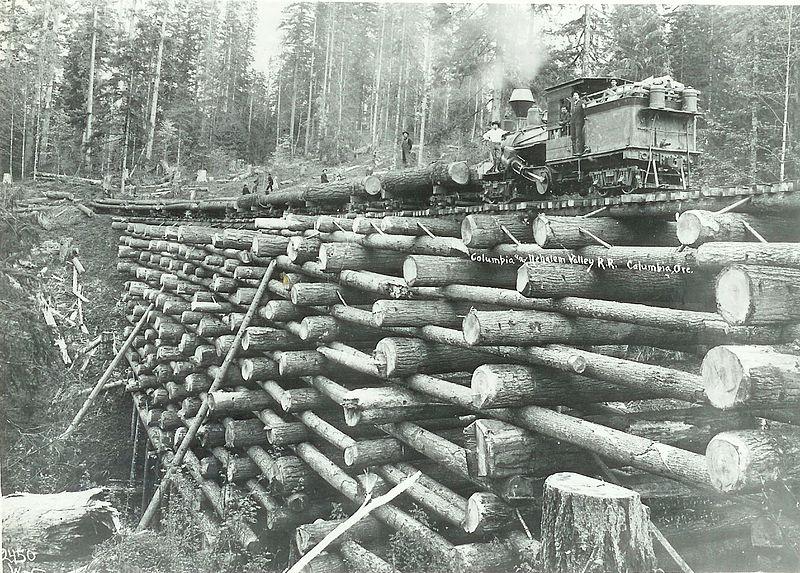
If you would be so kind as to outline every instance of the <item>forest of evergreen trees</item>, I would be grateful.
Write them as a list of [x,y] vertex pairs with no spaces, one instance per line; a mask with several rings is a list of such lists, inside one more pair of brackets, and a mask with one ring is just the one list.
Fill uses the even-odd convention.
[[539,99],[545,87],[577,75],[615,74],[632,79],[668,74],[700,90],[704,117],[700,124],[706,181],[730,184],[800,178],[800,119],[798,45],[800,38],[800,11],[784,6],[633,5],[333,3],[293,2],[281,8],[281,51],[269,62],[254,62],[258,1],[252,0],[6,0],[0,9],[0,172],[12,172],[15,180],[42,171],[95,176],[137,169],[140,173],[154,170],[162,161],[188,172],[201,167],[217,173],[230,170],[236,161],[267,165],[285,156],[312,157],[332,166],[349,158],[355,149],[391,148],[403,130],[411,132],[421,162],[435,158],[449,146],[465,146],[480,134],[514,87],[530,87]]

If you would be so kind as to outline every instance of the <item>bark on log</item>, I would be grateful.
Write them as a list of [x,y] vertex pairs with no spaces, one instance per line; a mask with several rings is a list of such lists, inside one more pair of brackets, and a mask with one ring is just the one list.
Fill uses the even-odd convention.
[[275,407],[277,405],[271,397],[265,393],[260,391],[217,391],[208,393],[206,400],[208,401],[210,412],[216,416],[224,416],[234,414],[242,414],[262,409]]
[[402,268],[405,255],[399,252],[381,249],[369,249],[358,245],[346,243],[323,243],[320,248],[318,257],[321,269],[327,272],[336,272],[347,269],[352,270],[359,270],[390,274],[397,272]]
[[242,378],[246,381],[265,381],[276,377],[278,373],[278,368],[276,362],[268,358],[247,358],[241,361],[240,368]]
[[262,234],[253,235],[251,247],[252,254],[261,257],[272,257],[280,255],[285,255],[289,243],[289,239],[280,235]]
[[553,406],[558,405],[578,405],[584,403],[639,400],[653,397],[655,393],[646,389],[633,389],[626,387],[597,381],[579,375],[548,368],[503,364],[485,364],[476,368],[472,376],[473,405],[478,408],[492,408],[528,405]]
[[529,262],[519,268],[516,280],[516,290],[527,297],[544,298],[559,298],[571,296],[633,302],[658,300],[682,303],[698,299],[702,301],[710,298],[709,290],[699,275],[630,270],[626,268],[602,269],[589,268],[587,262],[576,264],[568,264]]
[[293,286],[289,292],[292,304],[303,306],[328,306],[342,303],[342,298],[348,305],[371,304],[376,300],[375,296],[352,289],[341,287],[335,284],[329,283],[301,283]]
[[423,226],[436,237],[448,237],[461,238],[461,223],[455,220],[440,218],[425,218],[386,216],[380,219],[379,227],[385,234],[390,235],[429,236],[422,227]]
[[701,268],[718,269],[731,264],[743,264],[776,267],[788,267],[794,269],[800,269],[800,245],[796,243],[747,243],[715,242],[702,245],[696,251],[694,256],[696,265]]
[[408,299],[413,297],[415,289],[407,285],[404,279],[394,276],[364,271],[348,270],[344,270],[339,273],[339,282],[342,286],[361,291],[366,291],[394,299]]
[[559,473],[549,477],[545,483],[543,504],[541,548],[539,562],[544,570],[555,573],[585,573],[615,571],[627,573],[654,571],[657,565],[650,535],[648,512],[635,492],[609,483],[573,473]]
[[467,247],[478,249],[490,248],[502,243],[514,242],[503,229],[503,226],[520,243],[530,243],[534,240],[533,231],[530,223],[526,222],[527,215],[524,213],[493,214],[470,214],[463,220],[461,228],[461,238]]
[[515,266],[495,266],[453,257],[440,257],[424,255],[409,255],[403,263],[403,277],[409,286],[441,286],[451,284],[490,286],[505,288],[512,288],[517,282],[517,270]]
[[615,245],[677,246],[676,234],[676,224],[668,221],[648,219],[646,226],[634,220],[623,220],[606,217],[568,217],[539,214],[533,222],[533,238],[538,245],[544,248],[572,249],[599,244],[592,235],[610,244]]
[[714,437],[708,444],[706,455],[711,482],[716,489],[722,493],[756,490],[777,482],[792,482],[800,478],[800,430],[746,430],[723,432]]
[[718,346],[707,353],[702,364],[702,373],[705,392],[711,404],[718,408],[727,409],[740,406],[774,408],[800,405],[800,357],[780,353],[769,347],[735,346]]
[[379,194],[383,197],[416,197],[428,195],[433,192],[433,185],[456,186],[466,185],[469,181],[469,168],[465,162],[446,163],[442,162],[434,162],[425,166],[385,172],[378,174],[367,176],[364,181],[364,186],[367,194],[375,196]]
[[788,241],[794,241],[800,238],[797,227],[796,222],[790,218],[776,216],[756,215],[729,212],[723,213],[701,210],[690,210],[682,212],[677,221],[677,237],[681,244],[696,247],[706,242],[719,241],[741,242],[752,241],[756,238],[745,225],[749,225],[769,242]]
[[363,547],[358,543],[352,540],[345,540],[340,546],[339,551],[346,563],[354,573],[400,573],[396,568],[374,553]]
[[245,332],[241,342],[242,349],[246,352],[251,350],[255,351],[286,350],[294,348],[299,348],[303,346],[301,341],[284,330],[266,327],[248,327]]
[[442,344],[434,344],[419,339],[390,337],[380,340],[376,346],[374,355],[381,375],[388,377],[409,375],[418,373],[451,372],[456,364],[459,369],[471,369],[492,360],[483,354],[465,349]]
[[316,260],[319,253],[322,242],[318,237],[310,237],[305,236],[301,237],[291,237],[287,247],[286,254],[293,263],[298,264],[302,264],[308,261],[312,261]]
[[[340,518],[335,520],[318,520],[313,523],[304,524],[297,527],[294,534],[295,543],[300,554],[305,554],[345,520]],[[359,542],[369,542],[381,539],[386,533],[385,528],[381,522],[375,518],[368,516],[353,524],[344,534],[333,541],[329,547],[335,548],[348,539],[355,540]]]
[[277,360],[278,367],[278,371],[281,377],[288,378],[293,378],[303,376],[312,376],[321,374],[326,363],[324,356],[315,350],[309,350],[307,351],[289,351],[281,352]]
[[6,557],[6,551],[18,550],[32,557],[27,557],[29,562],[44,558],[61,559],[68,557],[79,557],[90,553],[95,545],[114,535],[121,526],[117,511],[108,500],[109,492],[102,487],[82,491],[47,494],[15,493],[2,497],[3,558],[3,562],[14,563],[13,558]]
[[800,318],[800,270],[762,266],[740,265],[732,265],[723,270],[717,277],[715,289],[718,313],[728,322],[733,325],[756,324],[796,321]]
[[372,306],[372,312],[374,324],[379,327],[393,327],[397,326],[416,327],[431,325],[446,327],[459,327],[472,306],[468,303],[459,303],[437,300],[426,301],[422,300],[379,300]]
[[686,333],[645,326],[579,317],[565,317],[560,314],[536,311],[515,310],[509,311],[484,311],[472,309],[463,321],[462,329],[465,341],[471,345],[490,345],[495,344],[518,345],[538,345],[567,342],[577,345],[608,344],[636,344],[669,348],[684,346],[693,342],[687,339]]
[[514,526],[516,516],[513,509],[496,495],[488,492],[476,492],[470,496],[467,502],[465,517],[462,527],[468,533],[484,535],[495,533]]

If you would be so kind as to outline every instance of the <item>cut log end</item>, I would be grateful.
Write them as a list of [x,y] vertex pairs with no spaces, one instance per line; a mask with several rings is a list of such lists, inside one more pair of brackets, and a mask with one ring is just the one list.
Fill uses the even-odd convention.
[[705,226],[703,221],[699,215],[700,212],[691,210],[680,214],[677,223],[676,232],[679,242],[683,245],[692,246],[696,246],[701,243],[704,236],[704,232]]
[[523,293],[523,294],[528,292],[529,274],[527,267],[525,265],[521,265],[517,272],[516,285],[516,289],[519,293]]
[[750,462],[749,447],[735,432],[727,432],[714,437],[707,446],[706,457],[712,484],[718,491],[726,492],[741,490],[745,480],[745,471]]
[[406,282],[408,286],[414,286],[417,279],[418,274],[417,270],[416,261],[411,257],[409,257],[404,260],[403,265],[403,277]]
[[374,175],[369,175],[364,178],[364,187],[367,194],[373,196],[381,194],[382,188],[381,181],[379,177]]
[[753,299],[750,282],[747,274],[743,269],[736,266],[732,266],[723,270],[718,276],[716,284],[716,293],[717,309],[719,313],[730,325],[742,325],[747,323],[753,312]]
[[599,499],[631,499],[639,496],[633,491],[608,482],[603,482],[578,474],[570,472],[562,472],[549,476],[546,482],[548,486],[573,495],[577,495],[583,498],[589,497]]
[[547,242],[549,232],[548,219],[544,214],[540,214],[535,219],[532,226],[533,230],[533,235],[535,243],[540,246],[545,246]]
[[749,386],[745,370],[735,350],[730,347],[721,346],[711,349],[706,355],[702,364],[702,376],[706,395],[713,406],[723,409],[731,408],[737,404],[747,402]]
[[461,232],[462,240],[468,247],[473,246],[474,236],[476,229],[476,224],[471,218],[467,217],[462,221]]
[[466,162],[460,161],[451,163],[448,166],[448,174],[453,182],[460,185],[466,185],[469,181],[470,176],[469,171],[469,167]]
[[463,336],[468,345],[476,345],[480,343],[480,332],[481,328],[480,324],[480,320],[474,312],[470,312],[464,319],[462,325]]

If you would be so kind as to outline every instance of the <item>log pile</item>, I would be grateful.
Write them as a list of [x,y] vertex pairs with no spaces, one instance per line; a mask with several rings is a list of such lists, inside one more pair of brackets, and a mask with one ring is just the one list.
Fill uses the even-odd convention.
[[[342,502],[347,511],[421,471],[422,475],[396,500],[377,509],[308,564],[309,570],[395,570],[384,543],[395,530],[414,536],[433,558],[459,571],[504,570],[539,559],[545,570],[577,571],[590,555],[599,556],[593,570],[654,568],[672,568],[675,550],[651,531],[646,504],[653,522],[690,505],[715,506],[727,512],[729,494],[794,482],[798,477],[798,415],[800,360],[785,346],[798,336],[800,246],[792,243],[741,243],[728,222],[679,249],[681,224],[656,221],[648,227],[606,217],[533,217],[516,214],[471,214],[464,219],[389,217],[383,219],[301,215],[255,218],[248,228],[131,222],[121,231],[118,270],[129,277],[123,299],[132,325],[146,313],[146,328],[135,338],[129,358],[135,378],[129,384],[146,425],[165,445],[177,444],[205,403],[209,411],[188,456],[186,480],[198,489],[215,520],[231,517],[228,504],[246,496],[256,501],[265,531],[290,533],[302,555],[339,524],[331,515],[332,504]],[[277,267],[220,388],[211,388],[269,264]],[[243,522],[233,527],[245,547],[255,548],[265,533]],[[555,527],[567,517],[585,533],[572,537]],[[568,542],[581,549],[566,560],[558,547]],[[408,512],[411,502],[426,511],[426,524]],[[591,549],[610,535],[620,546]],[[693,540],[683,538],[676,548],[692,554]],[[397,191],[386,178],[377,193]],[[594,478],[621,484],[597,489]],[[598,515],[596,497],[612,512]]]

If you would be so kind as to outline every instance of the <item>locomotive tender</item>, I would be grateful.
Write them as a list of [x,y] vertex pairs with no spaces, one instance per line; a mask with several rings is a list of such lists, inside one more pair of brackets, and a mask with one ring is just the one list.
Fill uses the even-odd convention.
[[546,120],[534,105],[529,90],[515,90],[510,102],[518,120],[505,120],[503,128],[509,131],[502,140],[501,169],[487,168],[482,174],[482,202],[501,203],[533,199],[543,195],[602,195],[660,190],[684,190],[690,187],[693,166],[699,155],[696,145],[696,118],[700,115],[697,106],[698,92],[667,77],[636,82],[614,77],[581,77],[546,89]]

